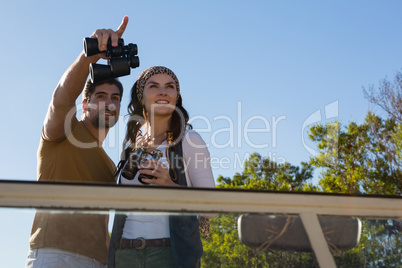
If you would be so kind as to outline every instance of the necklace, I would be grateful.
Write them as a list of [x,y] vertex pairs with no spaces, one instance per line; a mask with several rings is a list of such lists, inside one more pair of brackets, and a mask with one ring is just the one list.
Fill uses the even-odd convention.
[[141,139],[141,143],[146,149],[147,147],[147,151],[152,151],[155,149],[167,139],[167,135],[166,132],[165,132],[153,137],[147,133],[144,135],[142,141]]

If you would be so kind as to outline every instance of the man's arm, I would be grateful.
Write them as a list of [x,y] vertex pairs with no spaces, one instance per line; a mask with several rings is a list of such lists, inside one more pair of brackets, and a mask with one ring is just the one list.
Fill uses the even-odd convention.
[[[56,140],[65,137],[66,133],[64,127],[66,118],[69,113],[72,113],[69,119],[75,117],[75,104],[76,100],[81,93],[85,85],[89,72],[89,65],[98,61],[104,55],[100,54],[89,57],[86,57],[82,51],[74,62],[66,71],[60,80],[53,94],[51,102],[44,122],[43,131],[43,135],[50,140]],[[112,46],[117,46],[118,38],[120,38],[124,32],[128,22],[128,18],[126,15],[116,32],[110,29],[101,29],[97,30],[92,34],[91,38],[98,38],[99,51],[105,51],[106,49],[108,39],[110,38],[112,42]]]
[[73,113],[71,117],[76,114],[75,102],[82,91],[89,73],[89,64],[95,62],[99,59],[99,56],[94,56],[90,58],[85,57],[84,53],[81,53],[75,61],[66,71],[60,80],[53,94],[44,123],[43,130],[43,135],[50,140],[55,140],[65,136],[65,132],[64,125],[66,117],[69,112]]

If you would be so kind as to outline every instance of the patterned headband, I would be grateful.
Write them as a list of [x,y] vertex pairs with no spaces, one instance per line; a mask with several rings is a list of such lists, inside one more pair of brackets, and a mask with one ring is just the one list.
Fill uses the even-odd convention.
[[163,66],[155,66],[149,68],[142,72],[137,81],[136,91],[138,100],[141,101],[143,97],[143,93],[146,82],[151,76],[158,74],[166,74],[172,77],[176,84],[177,92],[177,98],[179,98],[180,94],[180,89],[179,82],[176,76],[173,71]]

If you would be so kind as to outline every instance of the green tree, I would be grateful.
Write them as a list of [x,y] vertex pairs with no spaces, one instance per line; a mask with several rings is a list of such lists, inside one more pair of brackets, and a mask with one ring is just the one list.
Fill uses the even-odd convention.
[[[395,182],[397,190],[396,194],[401,195],[402,173],[401,174],[402,160],[402,74],[399,70],[392,81],[386,78],[381,80],[378,87],[371,85],[368,90],[364,89],[365,96],[369,101],[382,109],[388,121],[392,122],[396,125],[389,130],[389,134],[377,139],[382,146],[379,150],[385,148],[387,159],[391,163],[388,175],[393,178],[389,180],[391,183]],[[402,266],[402,261],[401,257],[402,251],[402,220],[377,220],[370,222],[369,226],[371,231],[376,234],[377,238],[370,240],[367,247],[372,247],[371,254],[366,254],[366,257],[372,266],[385,267],[398,267]],[[382,258],[374,259],[370,259],[373,255],[373,253],[377,253]]]
[[397,133],[398,126],[392,118],[384,120],[369,112],[364,123],[359,125],[353,122],[349,123],[343,131],[339,122],[329,123],[325,125],[318,125],[311,127],[309,136],[312,141],[316,142],[319,152],[316,156],[310,159],[310,164],[322,170],[320,177],[319,185],[324,192],[344,193],[355,194],[372,194],[401,195],[402,191],[402,173],[401,166],[397,157],[398,149],[394,138],[392,138],[393,133]]
[[394,131],[390,132],[389,135],[393,140],[396,151],[395,160],[401,167],[402,165],[402,98],[402,72],[398,71],[395,76],[394,80],[392,82],[386,78],[381,80],[377,88],[372,84],[367,91],[364,87],[364,93],[366,98],[371,102],[382,109],[385,113],[387,118],[394,121],[397,125]]
[[301,167],[294,166],[287,162],[281,164],[271,160],[270,158],[265,158],[254,152],[244,164],[244,169],[241,174],[237,173],[231,178],[220,176],[217,178],[218,188],[247,189],[261,190],[294,191],[305,191],[309,190],[313,191],[318,189],[313,186],[311,180],[313,177],[313,168],[311,164],[303,162],[301,163]]
[[364,94],[367,99],[385,112],[385,120],[370,111],[361,125],[351,122],[343,130],[340,122],[334,122],[323,125],[318,125],[311,128],[309,138],[316,143],[320,153],[309,160],[311,165],[322,169],[319,184],[322,190],[326,192],[357,194],[380,194],[401,195],[402,191],[402,78],[402,72],[397,72],[393,81],[386,79],[381,80],[377,88],[371,85],[368,90],[364,89]]
[[363,88],[365,97],[371,102],[382,109],[387,115],[387,117],[395,121],[395,122],[402,123],[402,72],[398,71],[395,76],[393,81],[388,80],[390,79],[385,78],[381,80],[378,87],[373,86],[375,85],[370,85],[368,89]]
[[397,155],[397,162],[399,166],[402,166],[402,125],[398,124],[400,125],[397,125],[395,130],[391,135],[394,140],[395,144],[395,148]]
[[208,242],[204,241],[204,251],[202,263],[202,267],[223,267],[227,268],[232,267],[265,267],[266,259],[265,254],[255,249],[250,248],[240,243],[237,230],[237,220],[239,215],[235,214],[226,215],[222,214],[211,220],[211,236]]
[[[315,259],[312,253],[289,253],[280,251],[266,250],[262,250],[248,247],[240,242],[237,227],[237,220],[240,215],[234,214],[221,214],[210,221],[211,226],[210,230],[211,234],[209,241],[203,239],[204,249],[204,253],[202,259],[202,267],[258,267],[315,267]],[[241,174],[237,173],[231,178],[220,176],[217,178],[218,183],[217,188],[268,190],[292,191],[315,190],[318,189],[312,185],[311,180],[313,176],[313,167],[308,163],[302,163],[300,167],[294,166],[288,163],[279,164],[268,158],[264,158],[254,152],[244,164],[244,169]]]
[[[252,154],[245,164],[243,172],[235,174],[232,178],[218,176],[218,188],[226,188],[289,191],[320,191],[334,193],[400,195],[402,194],[402,73],[398,72],[393,82],[383,79],[378,88],[371,87],[363,92],[368,99],[386,112],[385,120],[373,113],[368,113],[365,120],[362,124],[351,122],[344,129],[339,121],[310,128],[310,139],[317,143],[318,154],[307,163],[302,162],[300,168],[287,163],[279,164],[258,154]],[[204,242],[204,252],[202,267],[314,267],[316,263],[311,253],[291,253],[271,250],[265,251],[249,248],[239,242],[236,223],[239,215],[219,215],[211,221],[211,239]],[[335,253],[334,257],[338,267],[402,267],[401,255],[402,251],[401,220],[362,219],[362,232],[359,245],[351,250]],[[314,168],[321,169],[319,185],[312,185],[311,180]]]
[[[378,88],[370,86],[369,90],[364,90],[366,97],[385,112],[385,119],[369,111],[363,124],[349,123],[343,130],[339,122],[335,122],[324,125],[318,125],[310,128],[310,139],[316,142],[319,152],[316,156],[310,159],[310,164],[321,169],[319,185],[324,192],[330,192],[356,194],[402,195],[402,77],[402,73],[398,72],[393,82],[383,78]],[[374,220],[362,219],[362,230],[361,241],[358,247],[352,250],[356,253],[353,261],[360,259],[360,263],[369,267],[386,267],[402,265],[400,258],[402,241],[400,220]],[[351,260],[339,255],[339,261],[351,264]],[[345,253],[351,254],[351,251]]]

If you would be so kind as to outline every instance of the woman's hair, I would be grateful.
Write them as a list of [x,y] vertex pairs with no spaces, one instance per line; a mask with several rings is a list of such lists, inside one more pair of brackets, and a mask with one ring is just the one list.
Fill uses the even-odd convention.
[[[147,112],[141,102],[142,95],[143,91],[138,90],[138,83],[145,84],[144,77],[148,80],[150,71],[154,74],[167,74],[173,77],[177,83],[177,87],[179,87],[177,79],[172,71],[166,67],[156,66],[144,71],[140,76],[131,89],[131,99],[128,106],[129,120],[127,124],[127,131],[123,146],[123,148],[134,147],[136,143],[138,134],[141,136],[140,129],[149,119],[147,115]],[[192,126],[188,123],[189,117],[188,113],[182,104],[182,98],[178,91],[178,96],[175,108],[169,123],[169,131],[172,135],[173,140],[177,142],[181,139],[186,128],[192,129]],[[174,78],[170,73],[173,73]],[[164,70],[170,71],[169,73]]]

